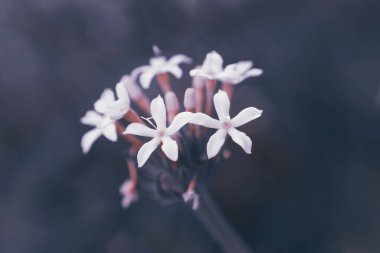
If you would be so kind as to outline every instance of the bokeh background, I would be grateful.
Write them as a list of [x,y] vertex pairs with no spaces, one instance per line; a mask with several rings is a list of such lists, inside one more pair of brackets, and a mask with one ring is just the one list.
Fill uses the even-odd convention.
[[[265,71],[262,77],[247,80],[236,89],[232,111],[236,113],[249,105],[264,109],[263,117],[243,128],[253,139],[253,155],[248,156],[230,142],[233,156],[207,184],[223,212],[243,238],[255,252],[329,253],[367,253],[380,252],[380,26],[380,1],[358,0],[326,0],[312,1],[290,0],[167,0],[163,1],[121,0],[0,0],[0,253],[69,253],[174,252],[221,252],[218,247],[189,209],[182,204],[162,205],[144,198],[127,210],[121,209],[118,188],[127,176],[121,143],[115,145],[103,139],[97,142],[89,155],[82,155],[79,144],[81,136],[89,129],[79,124],[79,119],[98,97],[104,87],[112,87],[122,75],[147,62],[152,55],[151,46],[156,43],[167,56],[183,52],[200,64],[207,52],[216,50],[223,55],[227,63],[250,58]],[[182,95],[190,79],[186,74],[182,82],[174,81],[176,89]],[[152,98],[158,90],[152,89],[149,94]]]

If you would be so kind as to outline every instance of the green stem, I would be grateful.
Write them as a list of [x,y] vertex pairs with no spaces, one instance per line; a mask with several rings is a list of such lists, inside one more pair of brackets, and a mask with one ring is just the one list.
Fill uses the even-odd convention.
[[197,184],[197,190],[201,198],[201,202],[199,208],[195,212],[196,216],[219,245],[225,253],[252,253],[252,252],[236,232],[225,218],[209,194],[207,190],[204,186]]

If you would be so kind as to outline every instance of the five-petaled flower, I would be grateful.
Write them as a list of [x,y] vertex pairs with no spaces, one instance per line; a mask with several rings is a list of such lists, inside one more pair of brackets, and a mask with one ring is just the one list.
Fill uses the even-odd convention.
[[163,100],[160,95],[151,101],[151,111],[152,117],[156,124],[156,129],[149,128],[143,124],[137,123],[132,123],[128,125],[123,134],[131,134],[146,137],[151,137],[152,139],[143,145],[139,150],[137,156],[138,167],[142,167],[148,159],[153,152],[159,145],[162,141],[161,149],[171,161],[177,161],[178,157],[178,146],[175,140],[174,141],[171,137],[179,131],[179,129],[189,122],[192,118],[193,114],[189,112],[183,112],[176,115],[173,120],[170,126],[167,128],[166,117],[166,108]]
[[199,76],[208,79],[212,80],[216,80],[218,76],[223,70],[223,59],[220,54],[219,55],[216,51],[212,51],[206,55],[205,59],[202,65],[195,68],[190,71],[190,76],[194,77],[195,76]]
[[[156,75],[166,73],[170,73],[178,79],[182,77],[183,72],[179,65],[179,64],[184,63],[190,64],[192,61],[192,59],[182,54],[178,54],[173,56],[169,59],[163,56],[157,55],[149,59],[149,65],[140,66],[133,70],[131,76],[135,78],[140,74],[139,80],[143,88],[148,89],[152,80]],[[159,51],[158,47],[154,47],[154,51]]]
[[261,69],[257,68],[252,68],[254,62],[250,61],[241,61],[236,63],[232,64],[226,66],[223,71],[218,74],[216,78],[220,81],[230,84],[237,84],[241,82],[250,77],[254,77],[259,76],[264,72]]
[[110,89],[105,89],[98,100],[94,103],[94,107],[96,111],[108,117],[112,120],[117,120],[123,117],[127,113],[130,108],[130,101],[128,93],[126,88],[123,82],[117,83],[115,88],[117,97],[115,100],[115,93]]
[[224,143],[227,135],[231,136],[232,140],[242,147],[245,152],[249,154],[251,153],[252,141],[246,134],[236,129],[236,128],[253,120],[261,116],[262,110],[252,107],[247,108],[243,110],[231,120],[229,113],[230,109],[230,101],[226,92],[219,90],[214,96],[214,106],[218,116],[219,120],[214,119],[207,115],[202,113],[195,113],[190,122],[199,125],[211,128],[218,129],[210,138],[207,144],[207,155],[209,159],[217,155]]
[[83,124],[95,127],[95,128],[91,130],[84,134],[81,140],[81,145],[83,153],[88,153],[91,148],[93,144],[99,137],[103,135],[109,140],[113,142],[117,142],[117,133],[116,129],[115,122],[108,117],[100,114],[97,112],[92,110],[86,112],[85,116],[82,117],[80,121]]

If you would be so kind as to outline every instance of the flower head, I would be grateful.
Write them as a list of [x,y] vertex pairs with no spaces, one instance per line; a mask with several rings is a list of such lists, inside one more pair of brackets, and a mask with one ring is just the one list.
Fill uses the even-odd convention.
[[132,179],[128,179],[122,184],[119,191],[123,198],[122,199],[122,205],[124,208],[128,208],[130,205],[138,200],[138,195],[135,188],[135,184]]
[[207,115],[202,113],[195,113],[190,122],[199,125],[211,128],[218,129],[210,138],[207,144],[207,154],[209,159],[217,155],[223,145],[228,134],[234,142],[241,146],[246,153],[251,153],[252,141],[246,134],[236,129],[237,128],[261,116],[262,111],[252,107],[247,108],[241,111],[238,115],[231,119],[229,114],[230,108],[230,101],[226,92],[219,90],[214,96],[214,106],[218,116],[218,120],[214,119]]
[[250,61],[241,61],[236,63],[228,65],[224,68],[224,70],[217,75],[217,79],[225,83],[233,84],[237,84],[250,77],[255,77],[260,75],[264,72],[260,69],[256,68],[252,68],[254,62]]
[[219,55],[216,51],[212,51],[206,55],[205,59],[202,65],[191,70],[189,75],[193,77],[197,76],[202,77],[208,79],[215,80],[219,74],[223,71],[223,59],[220,54]]
[[179,65],[179,64],[184,63],[188,64],[192,62],[191,58],[188,57],[182,54],[178,54],[173,56],[169,59],[165,57],[160,55],[160,51],[157,47],[153,47],[156,55],[149,60],[149,65],[141,66],[137,68],[133,71],[131,75],[136,78],[140,74],[139,80],[143,88],[148,89],[152,80],[156,75],[164,73],[170,73],[178,79],[182,77],[183,72]]
[[142,167],[156,148],[162,143],[161,149],[170,160],[175,161],[178,159],[178,146],[175,140],[172,139],[171,136],[178,132],[180,128],[189,122],[193,114],[189,112],[183,112],[176,115],[173,120],[169,127],[167,127],[166,118],[166,108],[163,100],[160,95],[151,101],[151,111],[152,117],[156,125],[154,129],[150,128],[143,124],[137,123],[130,123],[124,132],[124,134],[132,134],[140,136],[149,137],[153,138],[149,142],[145,143],[139,150],[137,155],[138,167]]
[[115,93],[110,89],[105,89],[98,100],[94,103],[94,107],[96,111],[108,117],[112,120],[117,120],[123,117],[128,111],[130,107],[130,101],[128,93],[126,88],[123,82],[116,83],[115,91],[116,90],[117,99],[115,99]]
[[84,134],[81,140],[81,145],[83,153],[88,153],[91,148],[92,144],[102,135],[109,140],[113,142],[117,141],[117,136],[116,127],[114,121],[109,118],[102,115],[95,111],[86,111],[86,115],[82,117],[80,121],[83,124],[95,127],[95,128],[91,130]]

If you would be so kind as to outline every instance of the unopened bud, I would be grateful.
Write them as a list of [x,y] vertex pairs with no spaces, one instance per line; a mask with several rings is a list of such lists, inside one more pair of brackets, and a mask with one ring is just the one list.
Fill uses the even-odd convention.
[[129,75],[126,75],[122,77],[121,81],[125,86],[129,94],[130,98],[134,101],[138,100],[142,95],[143,93],[141,89]]
[[155,57],[161,56],[160,55],[162,54],[161,50],[158,46],[154,45],[153,44],[152,49]]
[[186,89],[184,97],[184,106],[187,112],[188,111],[194,111],[196,102],[195,93],[194,88],[190,88]]
[[177,97],[173,91],[168,91],[165,95],[166,109],[167,107],[168,116],[168,120],[170,124],[179,111],[179,103]]
[[170,91],[166,93],[165,98],[166,105],[168,113],[173,113],[173,112],[177,113],[179,110],[179,103],[177,97],[173,91]]

